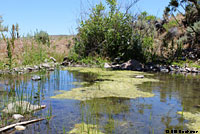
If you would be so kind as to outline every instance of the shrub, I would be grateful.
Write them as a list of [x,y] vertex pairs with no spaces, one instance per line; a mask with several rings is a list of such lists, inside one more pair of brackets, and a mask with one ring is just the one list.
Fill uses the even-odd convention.
[[31,39],[31,44],[28,44],[26,40],[23,42],[24,46],[24,52],[22,56],[23,56],[22,61],[22,65],[36,65],[41,63],[45,61],[44,60],[48,58],[46,46],[39,44],[35,45],[34,43],[36,43],[32,40]]
[[41,32],[36,31],[34,35],[34,39],[39,43],[41,43],[48,46],[49,48],[50,46],[50,39],[48,33],[44,31],[39,31]]
[[195,23],[194,24],[194,25],[187,28],[187,30],[186,34],[188,37],[191,42],[192,40],[192,44],[199,43],[200,43],[200,37],[199,39],[200,35],[200,21],[199,21]]
[[[142,19],[133,25],[134,19],[133,21],[133,16],[127,13],[123,13],[119,11],[115,0],[107,0],[107,5],[108,3],[109,10],[107,10],[105,6],[101,3],[95,6],[92,11],[87,20],[82,20],[78,29],[78,34],[75,39],[75,43],[72,54],[74,55],[74,53],[79,54],[74,58],[84,58],[90,56],[95,56],[106,57],[110,59],[110,60],[114,60],[116,57],[120,57],[121,60],[124,61],[131,59],[137,59],[135,60],[145,61],[144,54],[149,50],[153,43],[152,40],[154,35],[152,33],[151,29],[155,29],[152,24],[152,22],[155,18],[154,16],[142,15],[139,17],[143,17]],[[141,28],[144,29],[142,33],[139,31],[142,31]],[[142,23],[140,28],[140,23]]]
[[189,43],[190,45],[190,47],[196,47],[196,44],[197,46],[200,42],[200,37],[199,39],[200,35],[200,21],[197,22],[193,24],[195,25],[189,26],[188,25],[185,35],[180,38],[179,37],[178,43],[185,44]]
[[137,55],[141,58],[139,60],[146,62],[147,62],[151,61],[154,55],[154,39],[157,35],[156,26],[155,28],[154,22],[156,21],[156,17],[148,14],[147,12],[142,12],[142,13],[138,15],[137,19],[133,24],[133,32],[136,38],[134,40],[137,44],[134,45],[137,46],[135,49],[139,55]]

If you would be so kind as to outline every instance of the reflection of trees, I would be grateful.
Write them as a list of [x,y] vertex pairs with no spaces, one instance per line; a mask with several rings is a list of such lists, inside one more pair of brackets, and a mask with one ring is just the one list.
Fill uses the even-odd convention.
[[180,100],[183,105],[184,103],[184,109],[188,111],[192,110],[193,106],[195,105],[199,105],[200,99],[200,75],[194,76],[191,74],[171,74],[173,75],[165,74],[157,74],[156,77],[162,81],[154,83],[153,82],[149,82],[142,85],[139,87],[142,89],[153,91],[158,90],[156,91],[160,92],[160,101],[162,102],[166,102],[167,99],[171,99],[171,97],[175,97],[176,99]]
[[[192,76],[192,74],[172,74],[174,75],[166,74],[158,74],[154,77],[156,77],[161,81],[159,82],[149,82],[139,86],[142,90],[149,91],[157,91],[160,95],[160,102],[165,102],[163,103],[168,104],[171,99],[171,103],[175,103],[173,104],[176,106],[172,107],[169,105],[165,105],[170,108],[166,115],[165,112],[167,111],[163,111],[161,119],[161,121],[166,128],[167,129],[182,129],[182,130],[187,127],[184,126],[184,119],[180,117],[176,114],[176,110],[180,110],[184,109],[184,111],[198,111],[193,106],[199,104],[200,100],[200,89],[198,89],[200,86],[200,76]],[[175,105],[177,103],[181,105],[182,106]],[[182,108],[182,109],[179,108],[183,107]]]

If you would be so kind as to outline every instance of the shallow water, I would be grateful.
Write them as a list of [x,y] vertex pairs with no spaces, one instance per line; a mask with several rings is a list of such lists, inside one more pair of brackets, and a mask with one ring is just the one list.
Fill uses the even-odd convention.
[[[0,110],[2,110],[4,105],[3,105],[5,101],[13,97],[13,90],[15,94],[19,94],[23,91],[24,96],[30,96],[31,92],[33,94],[39,93],[32,99],[27,99],[31,102],[45,104],[47,108],[36,113],[35,116],[46,117],[51,109],[53,117],[49,123],[46,121],[39,122],[32,125],[27,126],[27,129],[21,133],[28,134],[35,134],[39,133],[44,134],[51,134],[67,132],[73,129],[75,124],[78,124],[84,122],[87,124],[97,124],[101,132],[108,134],[112,133],[119,134],[139,134],[154,133],[156,134],[165,133],[165,130],[172,129],[188,130],[185,125],[188,121],[184,120],[181,116],[177,114],[177,111],[181,111],[200,112],[200,108],[196,108],[195,106],[200,104],[200,76],[177,74],[163,74],[159,73],[152,76],[146,76],[148,77],[152,77],[161,81],[159,82],[148,82],[138,86],[140,90],[147,92],[151,92],[155,94],[155,96],[150,98],[138,98],[134,99],[118,98],[112,98],[96,99],[88,101],[82,101],[63,99],[62,100],[49,98],[59,93],[60,90],[70,90],[76,87],[80,87],[76,82],[89,81],[95,76],[88,74],[81,74],[60,70],[55,70],[57,71],[45,73],[47,72],[39,73],[38,75],[42,76],[42,80],[36,82],[31,80],[31,76],[35,74],[30,74],[23,76],[0,76],[0,103],[1,104]],[[3,97],[5,93],[10,93],[9,97]],[[12,132],[16,134],[20,132]]]

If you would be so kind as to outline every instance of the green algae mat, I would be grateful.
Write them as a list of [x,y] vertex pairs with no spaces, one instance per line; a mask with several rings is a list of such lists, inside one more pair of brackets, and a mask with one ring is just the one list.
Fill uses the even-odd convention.
[[196,131],[200,132],[200,113],[196,113],[186,112],[182,112],[181,111],[177,112],[177,113],[183,116],[183,118],[189,121],[186,125],[190,130]]
[[69,91],[61,91],[61,94],[55,95],[57,96],[53,96],[50,98],[63,99],[73,99],[82,101],[86,100],[90,100],[96,98],[118,97],[123,98],[128,98],[133,99],[139,97],[153,97],[154,95],[153,93],[140,91],[137,87],[138,84],[142,84],[144,82],[155,82],[159,80],[157,80],[149,78],[135,78],[135,76],[140,75],[146,75],[144,76],[151,75],[151,74],[141,72],[131,71],[117,71],[107,70],[99,68],[93,68],[73,67],[75,68],[70,67],[65,69],[72,72],[83,73],[85,73],[92,74],[96,76],[93,81],[95,81],[91,84],[87,84],[86,82],[82,83],[79,84],[84,86],[83,87],[77,88],[75,88]]
[[73,128],[69,133],[70,134],[105,134],[101,132],[98,130],[98,129],[97,125],[88,124],[83,123],[79,124],[75,124],[74,130]]

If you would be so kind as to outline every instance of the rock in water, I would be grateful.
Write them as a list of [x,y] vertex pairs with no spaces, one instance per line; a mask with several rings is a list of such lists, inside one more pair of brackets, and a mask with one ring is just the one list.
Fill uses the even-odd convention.
[[14,114],[12,117],[16,120],[18,120],[24,117],[25,116],[23,116],[19,114]]
[[15,129],[19,131],[22,131],[26,129],[26,127],[22,126],[15,126]]
[[15,101],[17,102],[13,102],[7,105],[8,106],[4,109],[3,110],[4,113],[14,114],[15,113],[25,114],[26,113],[30,113],[34,111],[42,109],[46,107],[45,105],[39,105],[41,106],[37,105],[33,105],[26,101]]
[[134,78],[144,78],[144,75],[138,75]]
[[32,79],[34,81],[42,80],[41,79],[41,77],[36,75],[37,76],[33,76]]
[[169,72],[169,70],[165,68],[162,68],[161,67],[160,72],[167,73]]
[[130,60],[120,65],[122,66],[120,68],[123,70],[142,70],[142,66],[141,63],[140,63],[137,61],[133,59],[131,60]]
[[105,63],[104,66],[104,68],[109,69],[107,68],[111,68],[111,66],[107,63]]

